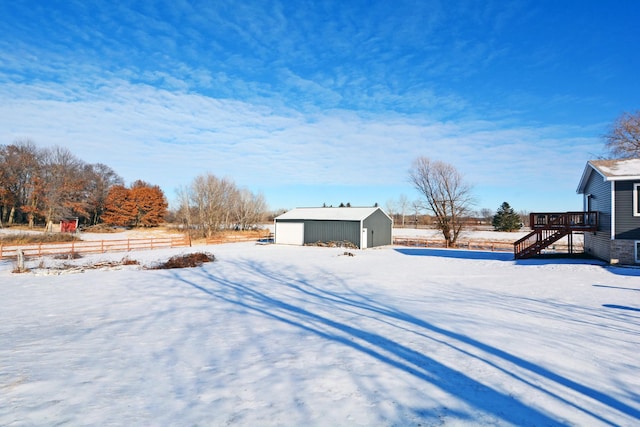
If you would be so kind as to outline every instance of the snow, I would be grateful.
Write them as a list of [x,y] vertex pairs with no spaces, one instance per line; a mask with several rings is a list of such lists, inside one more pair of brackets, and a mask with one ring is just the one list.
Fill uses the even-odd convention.
[[[513,260],[511,254],[437,249],[390,247],[351,251],[355,256],[344,256],[344,249],[239,243],[223,245],[87,256],[76,260],[29,260],[30,273],[12,275],[13,261],[0,260],[0,425],[148,425],[321,426],[614,425],[631,426],[640,423],[640,372],[637,355],[640,348],[640,269],[612,267],[588,260]],[[151,270],[135,266],[52,275],[44,273],[61,262],[82,265],[128,257],[148,266],[189,250],[215,253],[216,261],[195,269]]]
[[602,172],[608,176],[617,177],[636,177],[640,176],[640,159],[637,158],[633,159],[626,159],[611,161],[594,161],[593,164],[597,166]]
[[374,207],[318,207],[316,208],[296,208],[282,214],[277,217],[276,220],[300,220],[304,219],[309,220],[340,220],[359,221],[364,220],[380,208]]

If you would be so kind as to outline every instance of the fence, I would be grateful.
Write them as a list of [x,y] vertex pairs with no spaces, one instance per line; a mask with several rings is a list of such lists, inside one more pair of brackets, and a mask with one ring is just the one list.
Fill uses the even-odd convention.
[[239,242],[262,241],[273,241],[273,233],[267,233],[262,233],[258,235],[253,235],[235,234],[215,236],[210,237],[205,240],[206,244],[211,244],[234,243]]
[[[465,240],[456,242],[455,247],[456,249],[460,249],[494,251],[513,251],[513,243],[504,241]],[[442,239],[406,238],[393,238],[393,245],[406,246],[413,246],[433,248],[447,248],[446,241]]]
[[191,243],[189,237],[167,237],[165,238],[153,238],[110,240],[88,241],[78,241],[62,243],[43,243],[20,245],[6,245],[0,244],[0,259],[17,257],[19,251],[21,251],[25,257],[66,254],[87,253],[122,252],[136,250],[147,250],[190,246]]
[[[504,241],[467,240],[466,240],[456,242],[455,247],[457,249],[479,250],[486,251],[513,252],[514,248],[512,242]],[[404,238],[394,238],[392,244],[402,246],[412,246],[432,248],[447,248],[446,243],[444,239],[405,238]],[[568,252],[569,244],[562,240],[548,247],[545,252],[550,253],[563,253]],[[578,253],[583,251],[583,242],[574,242],[573,247],[573,253]]]

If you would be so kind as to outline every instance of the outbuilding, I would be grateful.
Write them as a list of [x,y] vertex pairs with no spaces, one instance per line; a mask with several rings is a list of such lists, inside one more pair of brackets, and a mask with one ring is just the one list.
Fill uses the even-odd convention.
[[75,233],[78,227],[78,219],[77,217],[75,218],[65,218],[60,220],[60,232],[65,233]]
[[275,244],[301,245],[319,242],[350,242],[361,249],[392,244],[392,233],[393,221],[380,207],[321,207],[319,208],[297,208],[287,212],[275,218]]

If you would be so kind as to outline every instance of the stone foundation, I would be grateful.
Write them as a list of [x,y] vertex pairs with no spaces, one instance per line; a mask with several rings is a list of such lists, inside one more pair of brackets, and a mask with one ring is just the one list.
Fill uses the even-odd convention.
[[631,240],[615,240],[611,241],[610,264],[623,264],[627,265],[638,264],[635,260],[635,249],[634,247],[635,241]]

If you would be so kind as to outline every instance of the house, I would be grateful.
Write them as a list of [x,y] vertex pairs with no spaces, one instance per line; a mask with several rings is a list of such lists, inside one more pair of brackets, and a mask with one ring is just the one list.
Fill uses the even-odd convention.
[[640,158],[615,160],[596,160],[587,162],[576,192],[583,195],[583,212],[551,213],[530,213],[531,233],[514,243],[514,255],[517,260],[540,255],[553,243],[566,236],[569,243],[569,252],[572,253],[574,231],[584,234],[584,252],[612,264],[640,264]]
[[584,233],[585,252],[613,264],[617,263],[628,264],[640,264],[640,158],[619,160],[604,160],[588,161],[576,192],[584,196],[584,212],[597,211],[599,216],[597,231]]
[[275,244],[281,244],[302,245],[310,243],[337,241],[349,241],[361,249],[392,244],[392,233],[393,221],[380,207],[321,207],[319,208],[297,208],[287,212],[275,218]]

